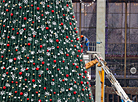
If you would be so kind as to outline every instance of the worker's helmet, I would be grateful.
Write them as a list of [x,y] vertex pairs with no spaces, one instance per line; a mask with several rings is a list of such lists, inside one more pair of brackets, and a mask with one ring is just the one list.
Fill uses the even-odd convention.
[[82,38],[85,36],[81,35],[81,39]]

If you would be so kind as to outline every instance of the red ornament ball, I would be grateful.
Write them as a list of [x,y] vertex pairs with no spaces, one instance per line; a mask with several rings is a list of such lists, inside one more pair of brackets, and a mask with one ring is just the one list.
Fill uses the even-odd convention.
[[69,77],[68,73],[67,75],[66,73],[66,77]]
[[35,65],[35,63],[32,64]]
[[13,13],[11,13],[11,16],[13,16]]
[[18,35],[19,33],[20,32],[15,33]]
[[76,38],[77,42],[79,39],[80,38]]
[[66,56],[69,56],[69,54],[66,54]]
[[49,100],[52,101],[52,99]]
[[83,84],[83,81],[79,82],[82,84]]
[[40,45],[40,49],[41,48],[44,46]]
[[57,40],[56,38],[56,42],[59,42],[58,38]]
[[12,60],[16,61],[18,59],[15,58]]
[[6,69],[4,66],[3,69]]
[[50,29],[48,28],[50,27],[46,27],[46,30]]
[[66,4],[67,7],[70,5]]
[[60,24],[63,25],[63,23]]
[[3,86],[4,91],[6,88],[6,86]]
[[31,7],[33,7],[33,4],[31,4]]
[[57,71],[61,70],[59,69],[58,67]]
[[32,79],[32,82],[35,82],[35,79]]
[[20,92],[20,95],[23,95],[23,92]]
[[50,7],[48,4],[47,7]]
[[6,9],[6,13],[7,12],[10,10]]
[[32,43],[28,43],[28,46],[32,45],[30,44]]
[[43,14],[40,15],[43,16]]
[[40,68],[36,68],[37,72],[39,69]]
[[19,72],[19,75],[22,75],[22,72]]
[[70,37],[66,36],[67,39]]
[[19,49],[15,49],[16,53],[18,50]]
[[29,98],[26,99],[29,100]]
[[27,81],[26,77],[24,80]]
[[2,58],[4,58],[3,54],[1,57]]
[[24,16],[24,20],[27,20],[26,16],[25,18]]
[[46,90],[46,87],[42,88],[45,90]]
[[7,47],[11,46],[9,45],[11,44],[7,44]]
[[19,8],[21,9],[23,7],[20,6]]
[[16,93],[17,93],[17,91],[13,92]]
[[76,66],[76,68],[79,68],[79,66]]
[[87,73],[86,69],[84,72],[85,73]]
[[62,15],[65,16],[65,14]]
[[73,94],[76,94],[76,91],[74,91]]
[[52,13],[54,13],[54,10],[51,10]]
[[56,60],[52,61],[55,63],[56,63]]
[[40,10],[39,6],[38,8],[37,6],[37,10]]
[[38,102],[42,102],[40,98],[38,101]]
[[44,60],[42,63],[43,64],[45,64]]
[[8,72],[5,73],[8,74]]
[[55,94],[56,94],[56,92],[52,92]]

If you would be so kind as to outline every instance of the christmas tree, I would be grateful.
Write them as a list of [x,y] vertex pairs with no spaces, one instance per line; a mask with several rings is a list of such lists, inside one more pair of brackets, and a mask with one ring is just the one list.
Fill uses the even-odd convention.
[[71,0],[0,0],[0,62],[0,102],[51,102],[49,101],[58,102],[92,102],[93,100],[91,92],[90,85],[87,78],[87,71],[84,66],[84,63],[82,59],[82,55],[81,46],[79,41],[79,37],[76,25],[76,23]]

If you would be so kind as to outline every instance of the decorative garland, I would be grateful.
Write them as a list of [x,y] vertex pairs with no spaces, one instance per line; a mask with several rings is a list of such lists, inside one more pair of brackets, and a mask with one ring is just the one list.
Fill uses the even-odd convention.
[[92,2],[87,5],[81,0],[80,0],[80,4],[81,2],[83,6],[84,4],[85,8],[87,6],[88,7],[92,5],[95,1],[96,0],[92,0]]

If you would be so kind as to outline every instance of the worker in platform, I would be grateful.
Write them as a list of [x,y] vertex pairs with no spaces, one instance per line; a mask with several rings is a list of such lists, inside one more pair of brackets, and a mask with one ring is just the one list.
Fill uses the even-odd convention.
[[89,51],[89,43],[90,43],[87,37],[83,35],[81,35],[81,43],[83,47],[82,48],[84,53],[87,51]]

